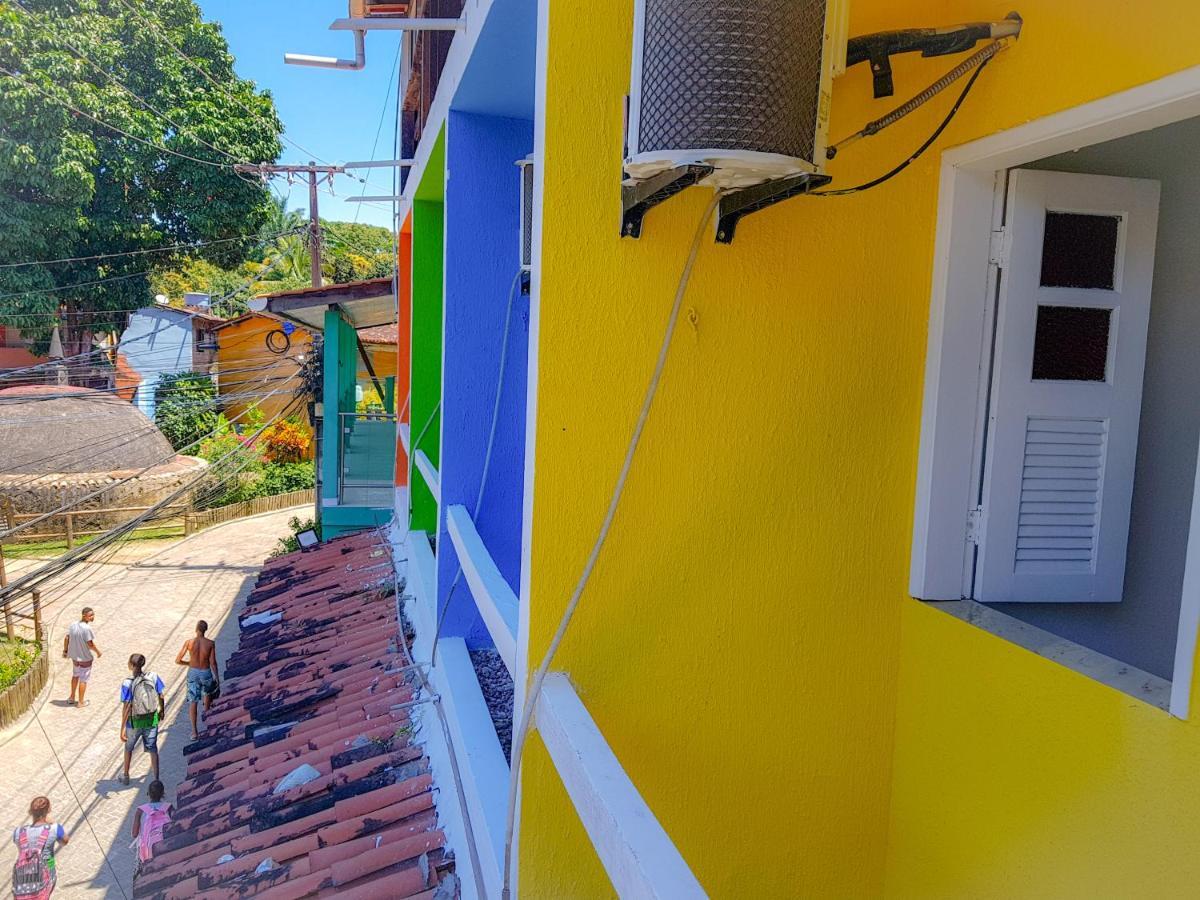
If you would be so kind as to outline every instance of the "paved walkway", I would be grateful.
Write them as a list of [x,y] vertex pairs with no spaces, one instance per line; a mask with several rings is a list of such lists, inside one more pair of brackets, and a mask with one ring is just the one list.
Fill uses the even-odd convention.
[[[50,630],[51,682],[37,703],[38,714],[27,713],[20,722],[0,734],[0,833],[25,821],[29,800],[43,793],[52,799],[52,818],[66,825],[72,844],[60,850],[57,898],[131,896],[134,861],[129,835],[133,810],[143,801],[150,776],[149,758],[136,750],[128,788],[119,782],[121,763],[119,687],[131,653],[142,652],[167,685],[166,723],[159,736],[160,761],[169,799],[185,771],[181,750],[191,736],[185,701],[185,669],[173,660],[199,618],[208,619],[223,662],[238,642],[236,611],[250,590],[263,561],[287,530],[287,521],[297,510],[287,510],[236,521],[204,531],[132,566],[97,566],[85,583],[59,590],[45,616]],[[61,638],[84,604],[94,607],[96,640],[104,656],[96,664],[88,692],[89,706],[79,710],[66,705],[71,667],[61,656]],[[6,837],[0,855],[0,896],[7,896],[15,850]],[[65,780],[58,759],[70,778]]]

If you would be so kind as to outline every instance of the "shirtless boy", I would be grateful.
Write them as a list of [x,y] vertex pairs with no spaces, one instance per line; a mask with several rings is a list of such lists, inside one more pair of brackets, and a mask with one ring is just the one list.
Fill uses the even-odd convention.
[[218,663],[215,643],[206,637],[208,622],[201,620],[197,623],[195,636],[185,642],[176,659],[176,664],[189,666],[187,681],[187,696],[192,727],[192,739],[196,741],[199,737],[198,726],[198,710],[199,704],[202,698],[206,714],[211,706],[212,695],[219,683]]

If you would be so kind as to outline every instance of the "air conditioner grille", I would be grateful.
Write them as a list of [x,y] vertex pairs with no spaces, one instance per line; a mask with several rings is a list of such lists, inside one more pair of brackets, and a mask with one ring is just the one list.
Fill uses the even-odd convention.
[[531,162],[521,166],[522,197],[521,222],[521,266],[528,268],[532,262],[533,193],[534,183],[534,169]]
[[680,149],[728,149],[774,153],[814,162],[822,68],[823,41],[827,3],[822,0],[645,0],[645,12],[638,153]]

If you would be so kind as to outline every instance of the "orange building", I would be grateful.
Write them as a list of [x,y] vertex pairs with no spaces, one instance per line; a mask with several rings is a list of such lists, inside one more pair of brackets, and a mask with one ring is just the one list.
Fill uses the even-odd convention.
[[[298,373],[304,361],[313,350],[314,340],[311,332],[269,314],[251,312],[220,324],[213,329],[217,344],[216,375],[224,414],[230,418],[240,415],[255,403],[268,420],[291,404],[302,385]],[[306,410],[293,412],[305,433],[311,436],[311,427]]]
[[20,330],[12,326],[0,325],[0,372],[36,365],[47,361],[47,357],[38,357],[31,353],[27,342],[21,335]]

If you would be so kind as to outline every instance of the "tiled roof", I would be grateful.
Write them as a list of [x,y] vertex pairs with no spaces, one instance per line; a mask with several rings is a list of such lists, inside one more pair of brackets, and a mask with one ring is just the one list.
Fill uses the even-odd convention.
[[[428,761],[414,741],[410,717],[417,679],[401,650],[390,558],[375,532],[363,532],[267,562],[241,616],[239,646],[223,669],[222,696],[214,705],[201,740],[187,746],[187,777],[177,790],[175,818],[135,882],[134,897],[229,899],[254,896],[278,900],[334,896],[351,900],[415,897],[427,900],[455,897],[458,885],[438,825]],[[280,781],[304,765],[314,780],[279,792]]]
[[364,344],[381,344],[396,345],[398,337],[398,324],[393,324],[362,328],[357,331],[359,338]]

